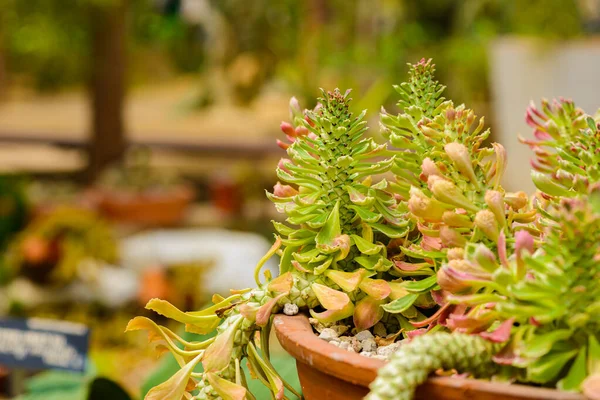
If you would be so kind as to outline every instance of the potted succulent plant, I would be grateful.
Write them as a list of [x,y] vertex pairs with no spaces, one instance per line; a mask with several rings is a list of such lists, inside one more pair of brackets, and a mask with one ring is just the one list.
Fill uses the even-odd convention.
[[24,277],[36,283],[49,285],[57,287],[63,286],[75,280],[80,272],[80,263],[86,260],[95,260],[114,264],[117,260],[117,243],[112,231],[104,220],[92,212],[76,208],[68,208],[62,207],[48,213],[40,215],[33,219],[25,229],[17,235],[5,254],[5,264],[10,276],[19,276]]
[[[437,369],[455,369],[489,376],[500,357],[528,340],[550,320],[537,321],[525,304],[517,304],[527,279],[537,280],[535,247],[559,242],[559,215],[570,215],[566,205],[554,214],[554,196],[573,196],[588,190],[583,176],[571,186],[565,186],[578,169],[563,162],[574,158],[567,136],[580,135],[590,140],[575,150],[582,160],[598,162],[598,123],[576,111],[571,120],[556,110],[564,138],[551,143],[548,137],[559,137],[551,122],[552,110],[539,111],[541,143],[532,144],[541,160],[533,181],[541,188],[544,202],[531,203],[524,193],[508,193],[499,185],[506,165],[506,153],[501,145],[482,146],[489,133],[472,111],[442,98],[444,87],[434,80],[432,62],[423,60],[411,67],[409,80],[396,88],[400,96],[401,114],[381,113],[381,127],[393,148],[377,144],[365,135],[364,113],[354,117],[349,111],[349,92],[324,92],[316,109],[302,112],[293,98],[291,104],[292,124],[281,123],[290,143],[279,142],[290,158],[281,160],[276,173],[281,181],[268,196],[287,217],[286,223],[273,222],[278,233],[273,247],[256,266],[256,289],[234,290],[229,297],[214,296],[213,305],[202,311],[184,313],[163,300],[152,299],[146,307],[185,324],[187,331],[202,333],[217,331],[216,336],[203,342],[187,342],[171,331],[142,316],[132,320],[126,330],[148,329],[152,343],[171,351],[182,368],[177,374],[148,393],[146,399],[252,399],[240,363],[246,357],[252,375],[271,389],[274,398],[301,397],[278,374],[269,361],[268,337],[273,324],[283,346],[297,359],[305,399],[359,399],[368,393],[367,387],[381,368],[381,375],[373,384],[372,399],[412,398],[415,388]],[[563,399],[580,397],[542,389],[439,377],[420,388],[423,397],[460,398],[468,390],[473,398],[488,399],[500,393],[514,399]],[[575,324],[565,336],[535,353],[540,357],[551,351],[555,342],[559,351],[567,351],[560,341],[573,337],[563,368],[587,346]],[[280,258],[280,276],[273,278],[266,272],[264,282],[259,278],[262,265],[275,254]],[[565,389],[579,389],[589,370],[581,373],[581,362],[596,360],[593,356],[583,357]],[[527,366],[518,364],[516,355],[511,361],[512,374],[504,375],[527,381]],[[272,316],[279,311],[291,315],[306,310],[324,341],[314,334],[306,316]],[[579,319],[592,333],[595,326],[589,310]],[[564,159],[538,149],[550,143]],[[534,382],[550,384],[558,380],[559,372]],[[522,308],[530,313],[510,319],[509,313]],[[591,215],[586,199],[576,199],[581,209]],[[397,353],[385,367],[383,357],[394,349]],[[593,304],[592,291],[576,298]],[[585,178],[591,181],[598,173],[587,167]],[[565,281],[566,289],[584,287]],[[331,340],[349,330],[344,340]],[[551,271],[565,267],[559,261]],[[557,315],[557,323],[564,322],[564,315]]]
[[100,178],[96,187],[88,192],[88,196],[96,202],[101,213],[109,218],[122,223],[149,226],[167,226],[181,223],[189,206],[195,197],[193,188],[176,177],[164,172],[152,171],[149,166],[150,160],[150,152],[146,149],[137,149],[130,152],[121,168],[116,167],[106,170]]

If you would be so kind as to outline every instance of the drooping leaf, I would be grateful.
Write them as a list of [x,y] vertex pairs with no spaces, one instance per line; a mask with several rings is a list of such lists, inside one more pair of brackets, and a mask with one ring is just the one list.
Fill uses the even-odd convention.
[[[203,315],[205,312],[188,312],[184,313],[168,302],[160,299],[151,299],[146,306],[147,309],[152,310],[166,317],[177,321],[186,324],[186,330],[195,333],[206,334],[212,331],[217,327],[221,320],[221,318],[216,315]],[[224,303],[220,308],[226,306]],[[217,305],[210,307],[212,308]]]
[[384,314],[384,310],[381,308],[382,302],[369,296],[366,296],[357,303],[354,310],[353,319],[354,324],[358,331],[361,331],[370,328],[380,321]]
[[205,373],[208,381],[212,387],[223,400],[245,400],[247,391],[243,386],[241,386],[222,378],[214,373]]
[[317,283],[313,283],[311,287],[317,298],[322,306],[328,310],[335,311],[344,309],[351,302],[347,294],[339,291]]
[[231,356],[233,349],[235,337],[239,326],[243,319],[240,315],[235,321],[232,321],[230,325],[223,331],[218,334],[214,342],[206,349],[202,362],[205,372],[219,372],[226,368],[229,365]]
[[169,379],[161,384],[151,389],[147,394],[145,400],[156,400],[175,399],[179,400],[183,397],[192,373],[197,364],[201,361],[202,355],[198,355],[188,363]]
[[287,291],[286,293],[282,293],[275,297],[271,299],[260,307],[257,311],[256,316],[256,324],[260,327],[265,326],[268,322],[273,312],[273,308],[277,305],[277,303],[280,299],[288,294]]
[[354,272],[348,272],[336,270],[329,270],[325,272],[325,275],[346,292],[351,292],[357,289],[359,284],[366,275],[366,271],[364,269],[360,269]]
[[376,279],[364,278],[359,285],[360,289],[366,293],[371,297],[377,300],[382,300],[388,297],[391,293],[391,289],[387,281],[380,279]]
[[293,283],[293,277],[291,272],[286,272],[269,282],[267,286],[268,290],[277,293],[288,293],[292,289]]
[[350,300],[347,305],[343,309],[339,310],[328,310],[321,312],[316,312],[312,309],[309,310],[312,317],[316,319],[322,323],[333,323],[338,321],[349,317],[353,315],[354,309],[354,305]]

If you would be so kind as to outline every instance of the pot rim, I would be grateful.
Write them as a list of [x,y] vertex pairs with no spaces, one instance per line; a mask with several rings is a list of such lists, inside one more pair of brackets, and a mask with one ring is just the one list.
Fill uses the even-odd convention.
[[[324,373],[366,388],[376,378],[378,369],[385,365],[384,361],[367,357],[341,349],[321,339],[314,333],[307,316],[303,314],[292,316],[280,314],[274,316],[273,323],[277,338],[284,349],[299,362],[306,364]],[[440,391],[453,390],[459,390],[463,392],[482,392],[494,397],[484,397],[488,398],[525,399],[537,400],[541,399],[558,400],[586,400],[582,395],[550,389],[533,387],[519,384],[510,384],[470,379],[464,379],[449,377],[436,377],[428,379],[426,386],[435,387]]]

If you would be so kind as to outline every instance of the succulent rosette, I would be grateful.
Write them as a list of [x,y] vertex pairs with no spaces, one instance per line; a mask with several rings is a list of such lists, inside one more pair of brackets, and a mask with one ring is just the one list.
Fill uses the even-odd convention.
[[[571,391],[581,391],[590,399],[600,399],[600,325],[597,317],[600,300],[600,185],[600,125],[597,119],[587,115],[570,101],[561,99],[552,103],[542,102],[542,112],[532,105],[527,109],[526,120],[534,129],[535,140],[521,139],[535,151],[532,176],[538,190],[533,211],[528,210],[526,197],[519,195],[505,202],[505,222],[496,238],[490,236],[476,224],[462,247],[451,247],[446,251],[437,274],[439,285],[446,295],[445,299],[452,307],[445,317],[445,324],[453,333],[440,332],[422,336],[402,346],[372,384],[368,400],[411,399],[418,384],[423,383],[429,374],[440,368],[482,376],[500,373],[504,378]],[[463,198],[475,205],[481,204],[481,188],[461,184]],[[434,214],[434,224],[444,212],[435,213],[427,201],[415,203],[430,212],[419,215],[409,196],[409,210],[424,220]],[[422,95],[433,105],[427,109],[431,116],[445,104],[428,95]],[[494,216],[503,217],[491,203],[488,188],[482,198]],[[477,178],[483,188],[490,183],[487,173]],[[513,219],[509,209],[532,217]],[[432,189],[426,200],[443,200]],[[437,236],[424,232],[422,222],[417,219],[422,236]],[[415,80],[413,85],[403,88],[413,90],[423,81]],[[522,206],[512,207],[513,200],[522,201]],[[442,252],[444,234],[439,229]],[[435,171],[430,164],[421,171]],[[477,228],[482,230],[483,236],[476,237]],[[396,145],[403,142],[396,137]]]
[[[381,124],[384,133],[392,145],[398,149],[392,170],[398,179],[389,185],[400,198],[407,202],[410,218],[415,221],[419,236],[406,246],[402,246],[399,254],[392,259],[394,266],[392,273],[400,277],[412,277],[421,283],[426,292],[434,289],[433,295],[442,307],[438,312],[417,326],[425,326],[426,322],[435,323],[440,316],[444,317],[452,310],[436,283],[440,282],[443,288],[458,290],[464,276],[486,274],[467,267],[462,260],[466,243],[481,243],[494,250],[501,243],[514,243],[514,232],[520,229],[532,229],[527,226],[536,218],[536,211],[532,209],[525,192],[507,193],[500,184],[506,165],[506,152],[502,145],[495,143],[488,147],[482,145],[490,134],[490,129],[484,129],[484,120],[463,105],[457,106],[441,97],[445,87],[434,79],[434,64],[424,59],[410,67],[409,80],[395,88],[401,97],[398,106],[403,110],[398,116],[382,111]],[[397,312],[412,304],[416,297],[408,295],[385,306],[388,312]]]
[[[357,330],[369,329],[384,316],[381,305],[393,298],[398,289],[382,278],[393,265],[387,254],[389,241],[406,237],[412,228],[405,217],[406,209],[390,191],[387,180],[372,178],[390,170],[394,163],[384,145],[378,145],[365,135],[364,112],[356,118],[349,111],[350,94],[336,91],[324,93],[316,110],[302,112],[293,98],[291,104],[292,123],[282,123],[282,131],[287,135],[289,143],[279,142],[280,146],[286,149],[289,158],[281,160],[276,171],[280,181],[268,196],[287,217],[284,223],[274,222],[277,233],[274,245],[256,267],[257,288],[233,292],[229,298],[213,297],[214,304],[203,311],[183,312],[166,302],[154,298],[146,307],[184,324],[189,332],[208,333],[217,329],[217,336],[204,342],[186,342],[174,333],[146,318],[138,317],[130,322],[128,330],[146,329],[150,331],[150,340],[172,352],[182,369],[169,380],[151,390],[146,397],[150,400],[175,399],[251,399],[240,364],[246,358],[252,375],[270,388],[276,399],[286,398],[285,388],[299,397],[279,376],[269,362],[268,339],[272,315],[288,304],[307,309],[313,317],[326,324],[350,317]],[[273,279],[267,272],[265,282],[261,282],[260,271],[265,262],[274,255],[279,256],[279,276]],[[204,372],[194,372],[199,363]]]
[[[522,368],[520,380],[541,384],[556,384],[558,388],[571,391],[592,390],[600,391],[598,384],[599,346],[600,328],[594,311],[600,303],[600,286],[597,279],[600,275],[600,189],[597,171],[599,165],[580,161],[599,154],[600,130],[595,120],[573,105],[571,101],[562,100],[550,106],[543,101],[545,123],[533,123],[534,115],[541,120],[542,113],[529,106],[526,118],[534,127],[537,141],[526,141],[534,150],[536,157],[532,164],[534,168],[532,175],[538,189],[536,205],[542,218],[537,223],[543,230],[540,244],[536,246],[534,238],[525,230],[516,233],[514,251],[508,250],[504,241],[494,251],[483,244],[468,244],[460,261],[464,275],[455,277],[455,281],[445,287],[455,294],[449,297],[451,302],[468,308],[469,312],[463,315],[450,317],[448,325],[458,331],[476,333],[492,338],[486,330],[502,321],[512,327],[510,343],[494,358],[496,362]],[[568,183],[563,176],[568,173],[571,177]]]
[[587,114],[570,100],[562,99],[551,102],[542,99],[540,111],[532,102],[526,111],[526,121],[534,130],[534,139],[519,138],[522,142],[530,146],[535,156],[531,162],[533,182],[546,199],[566,197],[573,197],[579,194],[586,194],[590,183],[600,181],[600,130],[598,126],[600,119],[600,114],[596,113],[596,119]]

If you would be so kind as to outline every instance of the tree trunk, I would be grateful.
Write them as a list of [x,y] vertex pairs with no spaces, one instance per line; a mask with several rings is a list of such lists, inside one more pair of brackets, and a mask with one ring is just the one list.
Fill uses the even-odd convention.
[[109,164],[118,160],[123,156],[126,146],[124,115],[126,79],[127,15],[126,0],[119,0],[116,5],[94,7],[91,11],[92,46],[91,59],[91,73],[90,90],[92,121],[91,139],[89,145],[89,160],[86,178],[89,182],[96,178],[101,170]]

